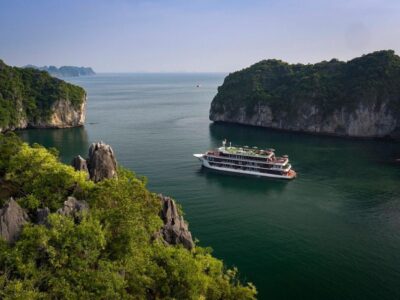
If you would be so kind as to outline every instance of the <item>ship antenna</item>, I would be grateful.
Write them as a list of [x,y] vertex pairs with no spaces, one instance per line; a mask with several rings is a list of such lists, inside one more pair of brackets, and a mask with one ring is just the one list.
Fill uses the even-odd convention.
[[225,138],[222,142],[223,147],[226,148],[226,144],[227,140]]

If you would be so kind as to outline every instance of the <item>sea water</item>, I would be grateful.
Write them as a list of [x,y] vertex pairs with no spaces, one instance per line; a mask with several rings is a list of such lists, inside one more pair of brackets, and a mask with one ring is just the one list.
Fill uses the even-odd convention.
[[[229,267],[238,266],[241,278],[252,282],[257,286],[260,299],[400,299],[400,165],[394,162],[400,155],[400,143],[371,140],[355,140],[291,133],[231,124],[213,124],[208,118],[210,104],[226,74],[102,74],[90,77],[68,78],[67,80],[85,88],[88,94],[86,127],[60,130],[27,130],[18,132],[27,141],[56,147],[60,150],[62,161],[69,162],[76,154],[86,157],[89,143],[102,140],[113,147],[119,163],[137,173],[148,177],[148,186],[152,191],[171,196],[182,204],[189,227],[201,246],[212,246],[215,256],[222,259]],[[288,154],[293,167],[298,172],[298,178],[292,181],[253,178],[218,174],[202,169],[199,161],[191,155],[218,147],[225,138],[234,144],[276,149],[277,154]]]

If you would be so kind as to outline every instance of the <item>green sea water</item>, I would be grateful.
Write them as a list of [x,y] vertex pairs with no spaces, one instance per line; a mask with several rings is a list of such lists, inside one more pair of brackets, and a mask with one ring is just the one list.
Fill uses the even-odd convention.
[[[211,101],[223,79],[225,74],[104,74],[91,77],[72,78],[68,80],[85,88],[88,93],[87,120],[85,127],[61,130],[28,130],[18,132],[27,141],[57,147],[64,161],[69,162],[77,153],[86,157],[89,143],[101,140],[112,145],[120,164],[148,177],[151,191],[172,196],[182,204],[193,235],[199,240],[202,246],[212,246],[214,255],[224,260],[228,266],[237,266],[243,279],[251,281],[258,287],[259,299],[400,299],[400,165],[394,162],[400,155],[400,143],[368,140],[354,140],[298,134],[229,124],[213,124],[208,119],[208,112]],[[277,149],[277,154],[288,154],[294,169],[300,174],[293,182],[224,175],[201,169],[198,161],[191,155],[219,146],[224,137],[235,144]]]

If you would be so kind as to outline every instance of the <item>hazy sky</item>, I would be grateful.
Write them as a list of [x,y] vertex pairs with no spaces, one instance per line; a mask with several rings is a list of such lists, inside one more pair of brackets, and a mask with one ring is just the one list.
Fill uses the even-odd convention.
[[400,54],[400,0],[306,0],[302,1],[286,0],[241,0],[78,0],[0,0],[0,58],[10,65],[77,65],[91,66],[98,72],[161,71],[234,71],[266,58],[278,58],[286,61],[308,63],[332,58],[347,59],[376,50],[393,49]]

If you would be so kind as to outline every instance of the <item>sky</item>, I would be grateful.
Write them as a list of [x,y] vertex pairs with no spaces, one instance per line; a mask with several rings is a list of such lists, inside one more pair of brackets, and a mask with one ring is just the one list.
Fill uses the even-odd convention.
[[93,67],[96,72],[230,72],[241,69],[263,59],[276,58],[292,63],[312,63],[333,58],[347,60],[376,50],[393,49],[400,55],[400,0],[263,0],[67,0],[0,0],[0,59],[10,65],[23,66],[29,64],[40,65],[72,65]]

